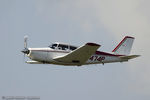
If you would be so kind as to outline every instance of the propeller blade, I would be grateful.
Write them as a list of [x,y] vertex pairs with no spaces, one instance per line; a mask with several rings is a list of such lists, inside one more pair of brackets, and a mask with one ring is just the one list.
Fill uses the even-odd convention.
[[24,62],[25,60],[25,55],[24,53],[23,60]]
[[28,35],[24,36],[24,48],[27,48],[27,42],[28,36],[26,36]]

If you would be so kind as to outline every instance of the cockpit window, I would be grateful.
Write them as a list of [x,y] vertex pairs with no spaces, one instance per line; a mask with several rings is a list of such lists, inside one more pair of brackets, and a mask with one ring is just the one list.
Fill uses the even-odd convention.
[[58,49],[65,50],[69,49],[68,48],[68,45],[65,45],[59,44]]
[[50,48],[55,49],[57,46],[57,44],[51,44],[53,45],[49,46]]

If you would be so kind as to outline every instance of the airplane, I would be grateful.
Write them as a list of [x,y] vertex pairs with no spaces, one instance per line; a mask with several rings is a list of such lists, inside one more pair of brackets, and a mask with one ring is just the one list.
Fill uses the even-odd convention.
[[24,48],[21,52],[28,56],[31,60],[32,61],[26,61],[26,63],[31,64],[52,64],[68,66],[79,66],[93,64],[102,64],[104,65],[106,63],[123,62],[127,62],[129,60],[141,56],[139,55],[129,55],[135,38],[130,36],[125,36],[125,37],[115,48],[112,52],[113,53],[109,53],[101,51],[97,51],[98,48],[102,46],[101,45],[94,43],[92,43],[90,42],[78,47],[76,46],[63,43],[56,42],[47,47],[41,48],[27,48],[27,41],[28,37],[26,35],[24,38]]

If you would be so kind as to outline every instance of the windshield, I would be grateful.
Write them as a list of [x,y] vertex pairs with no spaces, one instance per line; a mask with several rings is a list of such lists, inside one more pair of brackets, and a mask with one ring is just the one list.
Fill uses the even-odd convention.
[[55,49],[57,46],[57,44],[53,44],[49,46],[50,48]]

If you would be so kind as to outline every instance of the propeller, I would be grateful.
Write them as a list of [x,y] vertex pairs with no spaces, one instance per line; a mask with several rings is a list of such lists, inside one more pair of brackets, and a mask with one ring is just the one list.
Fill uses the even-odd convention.
[[25,59],[25,54],[29,54],[30,52],[30,51],[27,47],[27,42],[28,36],[26,36],[28,35],[24,36],[24,49],[20,52],[24,53],[24,61]]

